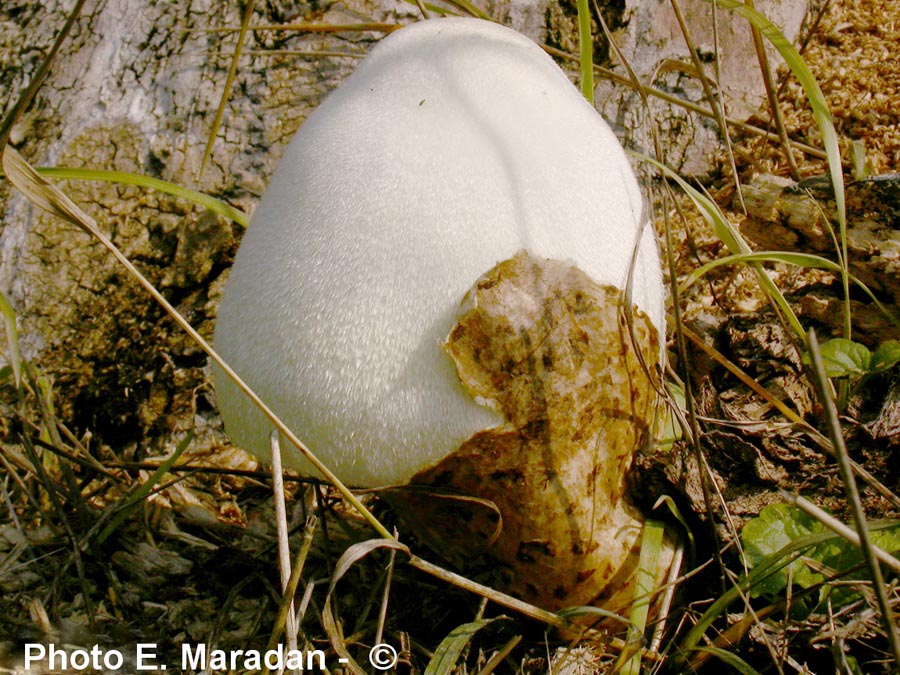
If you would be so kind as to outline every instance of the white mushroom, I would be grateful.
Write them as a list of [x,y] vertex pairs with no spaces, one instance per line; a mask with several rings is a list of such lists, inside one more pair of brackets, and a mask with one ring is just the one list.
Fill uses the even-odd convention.
[[[269,405],[342,480],[353,486],[401,485],[438,464],[477,432],[504,424],[501,405],[460,382],[455,363],[441,346],[453,329],[461,300],[480,276],[524,249],[535,259],[567,260],[599,285],[625,288],[635,246],[640,245],[633,273],[633,302],[649,321],[654,362],[662,342],[664,298],[658,254],[650,228],[642,228],[642,198],[629,163],[613,133],[549,57],[525,37],[495,24],[472,19],[437,19],[414,24],[385,38],[340,87],[310,116],[289,145],[242,241],[219,311],[215,347]],[[233,441],[266,458],[270,424],[228,380],[215,371],[218,403]],[[313,472],[303,456],[286,446],[288,466]],[[613,472],[621,483],[621,461]]]

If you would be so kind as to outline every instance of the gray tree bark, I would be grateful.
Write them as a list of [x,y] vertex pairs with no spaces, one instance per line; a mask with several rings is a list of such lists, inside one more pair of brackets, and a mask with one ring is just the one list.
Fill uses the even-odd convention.
[[[34,165],[111,169],[153,176],[214,195],[249,213],[253,211],[286,144],[311,110],[346,77],[383,32],[348,30],[330,33],[295,30],[250,31],[210,159],[201,174],[200,166],[237,40],[243,5],[223,0],[101,0],[87,3],[33,103],[12,130],[10,142]],[[152,438],[166,439],[195,425],[194,411],[205,409],[204,358],[100,246],[69,225],[37,211],[4,183],[0,193],[0,290],[17,310],[23,352],[54,380],[60,415],[79,429],[95,431],[114,445]],[[208,338],[211,334],[217,299],[242,230],[237,225],[173,197],[133,187],[93,182],[63,181],[61,187],[109,233],[114,241]],[[57,0],[40,3],[11,0],[0,11],[0,97],[8,111],[29,83],[74,2]],[[250,25],[407,23],[421,16],[415,4],[396,0],[347,0],[343,2],[271,0],[257,3]],[[541,42],[544,38],[547,0],[500,1],[489,9],[494,15]]]
[[[87,3],[34,101],[13,129],[10,141],[32,164],[120,170],[153,176],[214,195],[249,213],[253,210],[285,145],[311,110],[352,71],[357,61],[383,34],[376,31],[313,32],[297,30],[250,31],[209,161],[201,173],[200,166],[236,44],[243,6],[226,0],[99,0]],[[3,182],[0,186],[0,290],[17,309],[24,352],[55,380],[61,417],[119,444],[194,426],[193,411],[205,409],[203,365],[206,360],[97,244],[70,226],[34,209]],[[207,337],[211,335],[217,299],[242,230],[233,224],[173,197],[122,185],[69,181],[62,188],[112,235],[113,240]],[[0,100],[8,111],[29,83],[73,5],[73,0],[7,0],[0,9]],[[420,17],[415,3],[398,0],[271,0],[257,3],[250,25],[407,23]],[[485,13],[543,43],[577,53],[576,3],[565,0],[487,0]],[[660,0],[643,0],[644,10],[631,6],[616,21],[632,32],[620,36],[627,49],[636,42]],[[645,46],[644,64],[673,60],[675,52],[658,44]],[[669,147],[681,148],[692,135],[691,125],[674,125]],[[598,61],[604,52],[602,33],[595,25]],[[704,20],[707,3],[700,3],[702,16],[687,18],[694,25]]]

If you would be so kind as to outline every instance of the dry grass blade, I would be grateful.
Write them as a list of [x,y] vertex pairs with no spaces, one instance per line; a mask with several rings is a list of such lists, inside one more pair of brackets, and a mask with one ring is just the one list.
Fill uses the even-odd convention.
[[[687,357],[685,337],[683,332],[682,309],[679,285],[674,281],[678,278],[674,254],[675,247],[668,209],[664,207],[665,257],[670,277],[671,304],[675,327],[675,348],[684,370],[681,375],[686,415],[664,386],[663,399],[667,402],[674,424],[679,424],[690,441],[690,446],[699,464],[705,464],[700,443],[701,436],[694,403],[692,382],[687,369],[690,361]],[[655,157],[662,161],[663,152],[659,137],[658,126],[653,116],[647,88],[643,86],[635,71],[616,43],[615,37],[609,28],[595,1],[595,6],[601,27],[611,48],[628,75],[629,84],[639,95],[650,122],[649,126]],[[701,476],[701,487],[706,514],[710,522],[714,522],[712,488],[707,473],[703,472]],[[652,643],[659,643],[666,623],[664,618],[659,623]],[[723,567],[719,552],[718,535],[714,529],[711,534],[716,543],[714,547],[719,564]],[[674,202],[671,188],[667,182],[662,197],[669,202]],[[674,592],[674,584],[667,589],[663,604],[671,603]],[[670,571],[670,582],[675,579],[681,563],[677,562]],[[680,560],[684,549],[679,543],[675,560]],[[685,530],[690,538],[693,551],[693,536],[686,525]],[[657,646],[651,645],[650,652],[657,652]],[[633,279],[629,273],[629,291]],[[667,606],[662,612],[663,618],[668,610]]]
[[245,50],[244,54],[256,56],[264,56],[268,57],[281,56],[286,56],[308,58],[331,58],[335,57],[342,58],[361,59],[365,58],[366,54],[359,52],[316,50],[275,49],[274,49],[268,50]]
[[[685,334],[692,342],[709,356],[739,379],[745,385],[773,406],[790,421],[803,430],[817,445],[830,454],[834,455],[835,451],[832,442],[811,426],[800,415],[774,396],[766,389],[720,353],[708,345],[697,335],[685,327]],[[855,474],[859,476],[870,486],[894,505],[900,509],[900,498],[864,467],[851,459],[851,467]]]
[[[387,612],[396,558],[396,549],[391,549],[389,556],[389,560],[387,568],[387,572],[381,604],[379,610],[378,623],[375,638],[376,645],[382,642],[387,616]],[[395,529],[395,539],[398,536]]]
[[517,635],[512,638],[497,652],[490,658],[483,668],[479,671],[478,675],[491,675],[508,656],[516,646],[522,641],[522,635]]
[[[253,32],[274,32],[282,31],[320,33],[353,32],[381,32],[388,33],[403,27],[399,24],[370,22],[370,23],[338,24],[304,23],[248,26],[248,31]],[[222,27],[203,30],[208,33],[228,33],[241,31],[241,27]]]
[[3,168],[9,180],[35,204],[55,215],[73,223],[103,244],[140,284],[212,360],[216,362],[222,369],[265,415],[270,421],[326,478],[377,532],[386,538],[391,538],[390,533],[334,474],[324,463],[319,460],[223,359],[212,347],[159,292],[124,255],[98,228],[95,222],[57,188],[46,181],[11,146],[7,146],[3,155]]
[[[825,526],[857,547],[861,546],[859,534],[802,496],[787,494],[784,496],[794,505],[813,517]],[[900,575],[900,560],[876,545],[872,545],[873,554],[878,560],[891,568]]]
[[[273,496],[275,509],[279,564],[282,597],[286,596],[289,587],[292,574],[288,535],[287,512],[285,501],[281,452],[277,432],[273,430],[270,436],[270,442]],[[297,650],[297,631],[296,616],[293,601],[289,599],[286,618],[286,642],[289,650]]]
[[86,0],[78,0],[70,11],[62,28],[56,37],[52,46],[42,61],[26,90],[0,124],[0,148],[5,147],[13,127],[20,117],[28,107],[48,74],[62,44],[66,40],[82,10]]
[[[790,141],[784,122],[784,117],[777,97],[767,52],[759,29],[751,24],[751,30],[754,46],[760,66],[760,70],[773,119],[792,178],[799,182],[802,178],[791,150]],[[754,0],[746,0],[748,6],[755,9]],[[713,8],[717,7],[713,3]]]
[[[594,73],[617,84],[629,87],[641,93],[658,99],[708,118],[713,119],[714,115],[711,111],[697,104],[685,100],[661,90],[634,82],[628,78],[603,67],[594,65]],[[725,121],[728,126],[756,136],[762,136],[774,142],[780,142],[777,133],[766,130],[738,119],[726,116]],[[790,140],[791,147],[812,157],[820,159],[827,159],[828,155],[824,150],[796,141]],[[550,55],[565,61],[578,63],[578,56],[543,43],[541,47]],[[851,168],[850,162],[846,162],[842,165]]]
[[706,74],[696,46],[693,41],[679,4],[678,0],[669,0],[684,39],[690,53],[696,74],[703,88],[704,94],[714,118],[719,128],[720,133],[725,142],[729,163],[737,194],[743,209],[747,210],[744,205],[739,176],[727,123],[725,119],[725,108],[720,96],[714,93],[709,79]]
[[71,223],[88,232],[82,221],[89,218],[63,194],[57,191],[28,164],[15,149],[7,145],[4,150],[2,160],[3,171],[12,184],[28,198],[35,205],[62,219]]
[[198,172],[198,180],[211,156],[213,147],[224,115],[225,108],[229,100],[241,54],[245,43],[249,24],[254,8],[255,0],[247,0],[237,41],[219,104],[207,141],[204,152]]
[[[291,575],[279,606],[279,613],[274,624],[273,632],[266,649],[274,649],[277,644],[286,625],[289,608],[293,605],[293,601],[313,542],[313,537],[316,531],[318,521],[316,516],[311,516],[305,524],[304,533],[301,545],[291,570]],[[302,623],[305,605],[301,604],[297,619]]]
[[376,550],[383,549],[398,550],[409,554],[409,548],[394,539],[377,539],[357,543],[347,549],[337,563],[329,585],[322,612],[322,618],[323,624],[335,651],[341,658],[341,662],[345,665],[356,675],[365,675],[365,672],[353,658],[349,651],[341,628],[337,621],[332,608],[333,602],[332,596],[337,584],[344,575],[360,560]]
[[625,645],[623,640],[616,638],[610,641],[607,637],[595,631],[574,623],[559,614],[551,612],[490,588],[415,556],[411,556],[408,563],[413,567],[464,590],[477,594],[502,606],[555,628],[577,634],[585,638],[596,638],[602,641],[609,642],[616,648],[620,649]]
[[820,401],[824,411],[840,472],[845,487],[847,500],[851,509],[859,540],[859,544],[871,576],[883,623],[895,662],[900,669],[900,633],[895,626],[893,614],[878,559],[871,540],[862,503],[841,429],[836,406],[826,374],[815,332],[811,330],[808,339],[813,372],[813,378]]
[[775,408],[788,419],[795,424],[799,425],[810,432],[815,432],[802,418],[799,414],[790,408],[783,402],[775,397],[766,389],[729,360],[717,350],[710,346],[699,336],[688,328],[684,327],[685,336],[696,346],[738,378],[743,383]]
[[349,547],[343,554],[336,565],[329,587],[329,594],[333,591],[338,581],[360,560],[374,551],[380,549],[387,549],[398,550],[410,555],[409,548],[392,537],[387,539],[374,539],[357,543]]
[[[45,490],[55,512],[64,529],[71,548],[70,559],[65,566],[74,563],[82,590],[88,616],[93,616],[94,608],[90,593],[88,578],[85,567],[80,544],[68,516],[68,511],[64,506],[60,499],[59,489],[45,469],[36,452],[30,438],[26,434],[21,437],[23,447],[31,465],[30,469],[36,476]],[[81,496],[79,494],[71,495],[73,503]],[[62,573],[54,578],[61,579]]]

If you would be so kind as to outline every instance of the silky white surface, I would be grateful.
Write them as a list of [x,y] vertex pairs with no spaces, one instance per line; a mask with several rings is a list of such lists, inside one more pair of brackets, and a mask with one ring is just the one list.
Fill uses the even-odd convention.
[[[243,240],[219,310],[214,346],[259,394],[342,480],[357,487],[402,483],[455,448],[473,432],[497,424],[500,418],[474,403],[460,388],[450,359],[441,349],[463,296],[480,275],[524,247],[538,256],[573,261],[597,281],[623,287],[641,220],[642,200],[630,166],[613,133],[546,54],[528,39],[508,29],[476,19],[435,19],[404,28],[381,42],[348,80],[309,117],[288,147]],[[269,424],[217,369],[214,373],[220,410],[234,442],[267,458]],[[663,329],[663,291],[656,243],[646,227],[635,272],[634,301]],[[298,453],[284,444],[286,465],[312,470]]]

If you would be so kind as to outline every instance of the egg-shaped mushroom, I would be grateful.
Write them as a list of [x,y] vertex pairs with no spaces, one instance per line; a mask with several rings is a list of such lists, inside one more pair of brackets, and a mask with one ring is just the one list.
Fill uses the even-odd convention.
[[[386,37],[345,81],[307,119],[288,146],[243,239],[219,307],[215,348],[268,404],[346,484],[365,488],[428,480],[465,490],[437,466],[462,448],[477,457],[461,473],[477,471],[479,453],[493,456],[484,432],[501,430],[539,441],[520,444],[504,465],[534,461],[529,484],[497,469],[491,499],[514,490],[558,492],[537,521],[567,520],[565,494],[582,489],[596,502],[600,484],[620,493],[633,447],[648,442],[656,398],[652,380],[664,340],[664,296],[658,252],[632,169],[612,131],[541,48],[512,30],[476,19],[435,19],[408,26]],[[214,367],[218,404],[233,441],[264,458],[268,454],[269,421]],[[492,328],[525,340],[494,364],[477,363],[492,347],[471,337],[486,325],[465,324],[466,313],[485,306],[492,315],[508,310],[517,317]],[[607,526],[618,528],[615,558],[602,578],[612,578],[633,549],[641,518],[619,495],[607,509]],[[563,524],[574,568],[570,587],[596,560],[583,561],[596,527]],[[527,346],[555,336],[566,344],[536,365],[557,379],[506,377],[536,353]],[[559,399],[563,414],[585,407],[566,424],[549,421],[546,403],[559,386],[565,359],[572,377],[570,399]],[[574,595],[552,590],[536,594],[541,601],[587,601],[606,585],[599,578]],[[503,513],[504,526],[516,532],[499,558],[519,557],[531,525],[512,526],[515,514]],[[589,466],[612,434],[625,453],[604,467]],[[523,393],[528,411],[511,414],[503,386],[548,389]],[[585,443],[578,460],[560,460],[557,440]],[[301,454],[285,444],[285,464],[305,472],[314,471]],[[595,350],[589,366],[571,365],[586,350]],[[530,502],[511,500],[501,508],[525,510]],[[633,307],[621,303],[630,275]],[[623,314],[639,317],[637,330],[626,327]],[[538,324],[530,334],[519,324],[528,317]],[[491,295],[512,278],[515,289]],[[548,541],[549,533],[532,533],[535,541]],[[575,326],[567,333],[556,331],[561,322]],[[582,316],[602,327],[579,325]],[[612,307],[597,315],[596,304]]]

